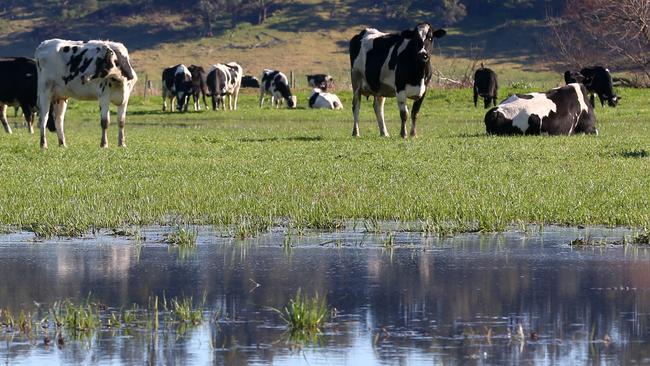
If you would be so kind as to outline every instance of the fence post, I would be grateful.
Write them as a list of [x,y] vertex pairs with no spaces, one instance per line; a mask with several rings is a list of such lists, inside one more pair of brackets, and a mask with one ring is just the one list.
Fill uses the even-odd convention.
[[143,91],[143,100],[146,101],[147,95],[147,90],[149,87],[149,83],[148,74],[145,74],[145,79]]
[[295,84],[294,73],[292,69],[290,72],[290,84],[292,89],[295,89]]

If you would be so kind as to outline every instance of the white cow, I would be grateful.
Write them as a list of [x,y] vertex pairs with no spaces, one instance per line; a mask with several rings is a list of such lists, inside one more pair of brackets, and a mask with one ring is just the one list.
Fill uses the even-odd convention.
[[125,146],[124,128],[126,111],[130,95],[138,77],[131,65],[127,49],[121,43],[108,41],[92,40],[87,42],[52,39],[42,42],[36,49],[35,54],[38,70],[38,107],[41,112],[39,117],[40,127],[40,148],[47,148],[45,129],[49,114],[50,103],[52,104],[56,129],[60,146],[66,146],[64,131],[64,119],[68,98],[87,100],[99,100],[100,108],[100,118],[102,130],[101,147],[108,147],[107,130],[109,123],[109,107],[111,102],[118,106],[117,115],[119,128],[118,139],[118,146]]
[[225,98],[228,97],[228,105],[230,110],[233,110],[233,97],[234,99],[234,110],[237,110],[237,104],[238,96],[241,85],[243,74],[243,68],[235,62],[230,62],[226,64],[216,64],[211,67],[207,75],[207,84],[209,91],[212,96],[212,100],[213,110],[219,109],[217,105],[222,104],[225,111],[226,108],[225,103]]
[[314,88],[311,95],[309,99],[309,107],[312,108],[335,109],[343,109],[343,106],[338,96],[332,93],[323,92],[320,88]]
[[297,101],[296,96],[292,95],[290,88],[288,79],[285,74],[277,70],[265,69],[262,74],[261,78],[259,104],[262,108],[265,94],[271,95],[271,106],[275,105],[277,109],[285,99],[289,108],[296,108]]

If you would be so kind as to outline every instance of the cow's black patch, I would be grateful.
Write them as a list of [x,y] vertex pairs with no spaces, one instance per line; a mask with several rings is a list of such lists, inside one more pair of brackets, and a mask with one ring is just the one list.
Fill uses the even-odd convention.
[[77,46],[73,46],[72,49],[73,54],[77,54],[76,53],[79,49],[79,47]]
[[533,99],[533,96],[528,94],[517,94],[515,95],[521,99],[524,99],[528,100]]
[[84,55],[85,55],[88,49],[83,49],[80,53],[72,55],[67,63],[68,67],[69,74],[63,77],[63,79],[66,84],[70,81],[78,76],[82,72],[88,67],[87,63],[84,59]]
[[266,91],[270,90],[271,84],[271,83],[280,72],[276,70],[268,73],[264,73],[262,77],[262,83],[264,84],[264,88]]
[[283,80],[282,76],[278,73],[274,78],[273,82],[276,90],[279,91],[285,100],[290,101],[292,95],[288,84]]
[[309,107],[312,108],[315,103],[317,98],[318,98],[319,94],[320,93],[314,93],[310,96],[309,101]]
[[[398,48],[398,44],[402,40],[398,34],[389,34],[384,36],[378,37],[373,40],[373,48],[367,53],[366,57],[365,74],[366,80],[370,86],[371,90],[378,92],[380,88],[380,77],[381,69],[384,63],[389,56],[389,51],[391,47]],[[393,63],[393,70],[395,66]]]
[[70,46],[64,46],[62,49],[63,52],[66,53],[70,51]]
[[358,56],[360,52],[361,48],[361,42],[363,35],[365,35],[366,31],[364,29],[363,31],[356,35],[351,39],[349,44],[349,48],[351,67],[353,67],[354,62]]
[[113,48],[111,47],[116,56],[117,60],[116,61],[116,65],[120,70],[123,76],[127,78],[128,80],[132,80],[134,77],[132,68],[127,57],[121,53],[119,49]]
[[95,73],[91,78],[103,78],[107,76],[114,65],[112,58],[113,52],[109,47],[106,47],[106,51],[103,56],[97,55],[95,65]]

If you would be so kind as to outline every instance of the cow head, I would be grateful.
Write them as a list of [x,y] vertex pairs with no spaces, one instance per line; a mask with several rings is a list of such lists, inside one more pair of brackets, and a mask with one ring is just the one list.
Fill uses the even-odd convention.
[[187,106],[190,97],[192,93],[192,77],[188,70],[184,66],[178,68],[174,76],[174,88],[176,95],[177,103],[177,107],[178,111],[184,111]]
[[297,107],[297,99],[295,95],[293,95],[288,98],[287,99],[287,103],[288,107],[293,109]]
[[433,49],[433,43],[435,38],[440,38],[446,35],[446,31],[443,29],[434,30],[430,24],[426,23],[420,23],[413,29],[407,37],[411,39],[411,42],[414,42],[417,49],[417,58],[422,62],[428,62]]
[[616,107],[618,103],[619,100],[623,98],[619,96],[618,96],[614,94],[614,95],[608,98],[607,101],[608,105],[611,107]]

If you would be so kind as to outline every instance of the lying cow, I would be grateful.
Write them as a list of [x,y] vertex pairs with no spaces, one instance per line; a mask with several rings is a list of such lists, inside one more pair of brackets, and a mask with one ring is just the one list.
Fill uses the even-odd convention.
[[488,134],[504,135],[523,134],[538,135],[544,133],[551,135],[569,135],[577,133],[598,134],[595,124],[596,120],[593,108],[587,101],[585,85],[577,83],[571,84],[542,93],[519,94],[513,95],[486,113],[484,120]]
[[258,88],[260,87],[260,83],[258,78],[250,75],[244,75],[242,78],[241,87],[244,88]]
[[374,97],[374,109],[381,136],[389,136],[384,120],[384,103],[386,97],[397,97],[401,120],[401,136],[406,138],[406,122],[409,116],[407,105],[407,99],[413,99],[410,136],[416,136],[416,122],[417,116],[427,90],[427,86],[432,76],[432,67],[430,63],[430,56],[433,46],[434,38],[443,37],[447,32],[442,29],[435,30],[432,26],[426,23],[420,23],[415,28],[396,33],[384,33],[374,29],[368,28],[353,37],[350,41],[349,47],[351,66],[351,77],[353,93],[353,106],[354,124],[352,136],[359,137],[359,114],[361,95]]
[[191,93],[193,98],[194,106],[195,111],[201,110],[200,101],[201,97],[204,105],[207,110],[208,106],[206,101],[206,97],[209,93],[207,86],[207,74],[202,66],[194,65],[190,65],[188,69],[191,75],[192,83]]
[[334,84],[334,80],[331,75],[323,74],[314,74],[312,75],[306,75],[309,86],[313,88],[318,88],[323,91],[331,90]]
[[264,96],[267,94],[271,95],[271,105],[279,107],[284,99],[286,101],[289,108],[296,108],[297,102],[296,97],[292,95],[287,76],[281,72],[276,70],[264,69],[261,79],[259,103],[261,108],[263,106]]
[[130,63],[128,52],[124,45],[117,42],[93,40],[87,42],[52,39],[43,42],[36,48],[35,55],[38,71],[38,99],[40,131],[40,147],[47,148],[45,129],[50,112],[50,103],[60,146],[66,146],[64,131],[64,120],[68,98],[74,98],[84,100],[99,100],[102,134],[100,147],[108,147],[107,130],[110,119],[109,107],[111,102],[118,106],[117,115],[119,128],[118,139],[118,146],[125,146],[124,126],[127,107],[130,95],[137,80],[137,76]]
[[497,74],[492,70],[484,67],[483,63],[481,63],[481,67],[477,69],[474,75],[474,84],[473,88],[474,94],[473,99],[475,108],[477,107],[478,97],[482,97],[484,101],[484,108],[488,108],[492,104],[496,107],[496,103],[498,90]]
[[601,102],[601,107],[604,107],[605,101],[610,107],[615,107],[621,98],[615,94],[611,75],[609,70],[601,66],[592,66],[581,69],[579,73],[570,71],[566,71],[564,74],[565,81],[567,84],[572,83],[582,83],[586,86],[587,90],[590,94],[590,104],[595,107],[595,99],[594,94],[597,94]]
[[6,132],[11,134],[12,130],[8,122],[6,114],[7,106],[19,106],[22,110],[29,132],[33,134],[33,119],[36,111],[37,87],[37,69],[35,60],[23,57],[2,57],[0,60],[0,90],[0,120]]
[[162,75],[162,88],[163,110],[164,112],[167,107],[167,99],[171,100],[170,101],[172,112],[174,109],[174,100],[176,100],[176,106],[178,111],[187,111],[189,98],[193,93],[193,88],[192,75],[189,69],[184,64],[180,64],[164,69]]
[[231,62],[226,64],[219,64],[213,65],[208,74],[207,79],[207,83],[212,99],[212,104],[213,110],[218,109],[220,104],[223,105],[223,109],[226,110],[225,102],[225,98],[228,97],[228,105],[230,110],[233,110],[233,97],[234,99],[234,110],[237,109],[238,94],[241,86],[241,82],[243,74],[243,70],[241,66],[235,62]]
[[324,92],[318,88],[314,88],[311,95],[309,99],[309,107],[312,108],[335,109],[342,109],[343,105],[337,95],[330,93]]

